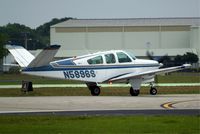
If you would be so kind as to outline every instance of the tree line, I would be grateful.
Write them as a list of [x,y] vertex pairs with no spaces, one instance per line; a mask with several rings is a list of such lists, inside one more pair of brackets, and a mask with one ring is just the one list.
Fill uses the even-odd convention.
[[191,52],[186,52],[185,54],[181,55],[176,55],[175,57],[171,58],[168,56],[163,56],[160,62],[164,64],[164,67],[179,66],[185,64],[185,63],[190,64],[197,63],[199,60],[198,55],[195,54]]
[[15,23],[12,24],[10,23],[4,26],[0,26],[0,58],[1,58],[6,54],[6,50],[5,52],[3,45],[7,44],[20,45],[26,47],[25,45],[27,41],[27,49],[30,50],[34,50],[43,48],[48,45],[50,44],[50,26],[73,18],[69,17],[67,17],[59,19],[55,18],[48,22],[41,25],[35,29],[33,29],[27,26],[21,24]]

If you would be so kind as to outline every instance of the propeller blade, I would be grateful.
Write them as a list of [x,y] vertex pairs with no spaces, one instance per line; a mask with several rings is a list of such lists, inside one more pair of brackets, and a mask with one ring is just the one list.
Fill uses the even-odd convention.
[[147,51],[146,53],[147,57],[151,60],[154,60],[153,53],[154,52]]

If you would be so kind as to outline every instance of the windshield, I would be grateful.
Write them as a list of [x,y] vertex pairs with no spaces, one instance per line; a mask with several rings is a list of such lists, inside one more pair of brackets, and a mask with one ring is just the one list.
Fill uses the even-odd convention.
[[128,56],[128,55],[123,52],[118,52],[116,53],[118,58],[119,63],[131,62],[132,61]]
[[133,55],[134,54],[128,51],[125,52],[134,60],[137,58]]

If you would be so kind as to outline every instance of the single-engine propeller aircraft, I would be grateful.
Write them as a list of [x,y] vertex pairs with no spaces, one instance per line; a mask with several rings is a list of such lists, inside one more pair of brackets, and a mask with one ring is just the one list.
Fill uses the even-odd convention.
[[151,88],[150,89],[150,94],[154,95],[157,93],[157,89],[153,85],[155,75],[160,74],[176,71],[188,68],[192,65],[188,64],[185,64],[181,66],[171,67],[159,69],[163,65],[155,60],[150,60],[138,59],[132,54],[128,52],[121,50],[115,50],[99,52],[76,57],[53,61],[52,60],[60,47],[59,45],[52,45],[48,47],[41,51],[37,57],[35,57],[25,49],[20,46],[15,46],[9,45],[7,47],[10,52],[18,63],[22,68],[22,73],[32,75],[48,77],[61,79],[72,80],[84,81],[89,89],[92,95],[97,96],[100,94],[100,88],[98,85],[99,83],[114,82],[118,81],[119,82],[125,82],[131,84],[130,91],[131,96],[138,96],[140,91],[140,87],[142,83],[150,83]]

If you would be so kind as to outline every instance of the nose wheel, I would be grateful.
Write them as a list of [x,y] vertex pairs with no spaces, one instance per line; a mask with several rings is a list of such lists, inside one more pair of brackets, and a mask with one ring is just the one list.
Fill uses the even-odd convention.
[[151,87],[150,92],[151,95],[156,95],[157,93],[157,89],[155,87]]

